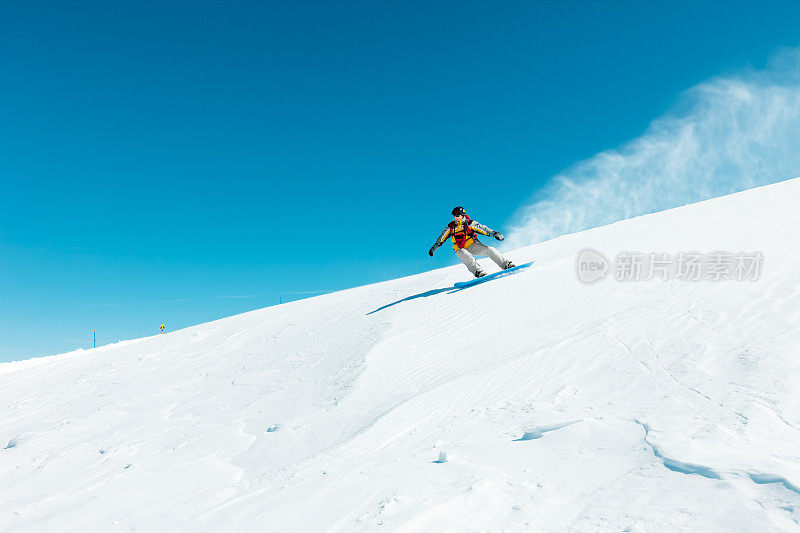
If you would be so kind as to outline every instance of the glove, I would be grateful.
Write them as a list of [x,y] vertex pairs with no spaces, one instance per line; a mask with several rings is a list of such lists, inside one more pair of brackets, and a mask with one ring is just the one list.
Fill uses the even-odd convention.
[[496,231],[495,231],[493,235],[498,241],[502,241],[504,240],[504,236],[500,233]]
[[428,252],[429,256],[433,257],[434,253],[437,248],[437,246],[435,245],[433,245]]

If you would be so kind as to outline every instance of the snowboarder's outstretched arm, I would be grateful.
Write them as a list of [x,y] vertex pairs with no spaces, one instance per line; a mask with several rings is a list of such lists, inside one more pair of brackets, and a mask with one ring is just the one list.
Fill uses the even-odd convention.
[[475,231],[488,236],[492,236],[501,241],[504,240],[504,236],[500,233],[485,226],[473,220],[470,224],[470,228],[471,228]]
[[451,233],[451,229],[448,225],[441,233],[429,251],[429,256],[433,256],[433,255],[437,248],[441,246]]

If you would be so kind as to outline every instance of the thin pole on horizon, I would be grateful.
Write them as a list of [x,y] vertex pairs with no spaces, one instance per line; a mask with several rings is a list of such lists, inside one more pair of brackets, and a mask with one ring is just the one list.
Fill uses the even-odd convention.
[[96,348],[96,330],[93,330],[93,348]]

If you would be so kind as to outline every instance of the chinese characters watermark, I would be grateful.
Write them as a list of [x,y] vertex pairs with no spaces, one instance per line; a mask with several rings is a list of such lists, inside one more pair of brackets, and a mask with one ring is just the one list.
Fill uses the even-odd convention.
[[708,253],[696,252],[679,252],[673,255],[665,252],[657,253],[647,253],[627,251],[618,253],[615,258],[613,264],[599,251],[587,248],[581,251],[576,258],[576,267],[578,279],[586,284],[604,279],[611,273],[615,280],[622,282],[658,279],[664,281],[675,279],[686,281],[754,281],[759,279],[763,265],[763,254],[759,252],[738,252],[716,251]]

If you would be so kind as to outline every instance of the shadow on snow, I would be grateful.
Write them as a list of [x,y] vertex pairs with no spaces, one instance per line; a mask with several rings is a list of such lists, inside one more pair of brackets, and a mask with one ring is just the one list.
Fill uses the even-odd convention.
[[466,282],[459,282],[454,286],[431,290],[404,298],[383,306],[366,314],[369,315],[400,303],[418,298],[432,296],[443,292],[447,292],[451,293],[470,288],[483,283],[517,273],[533,265],[534,261],[531,261],[506,270],[498,271],[480,278],[472,279]]
[[450,286],[442,288],[430,290],[425,292],[406,297],[391,303],[386,304],[366,314],[369,315],[398,304],[410,300],[432,296],[443,292],[447,292],[451,293],[456,292],[470,288],[474,285],[463,287],[456,287]]

